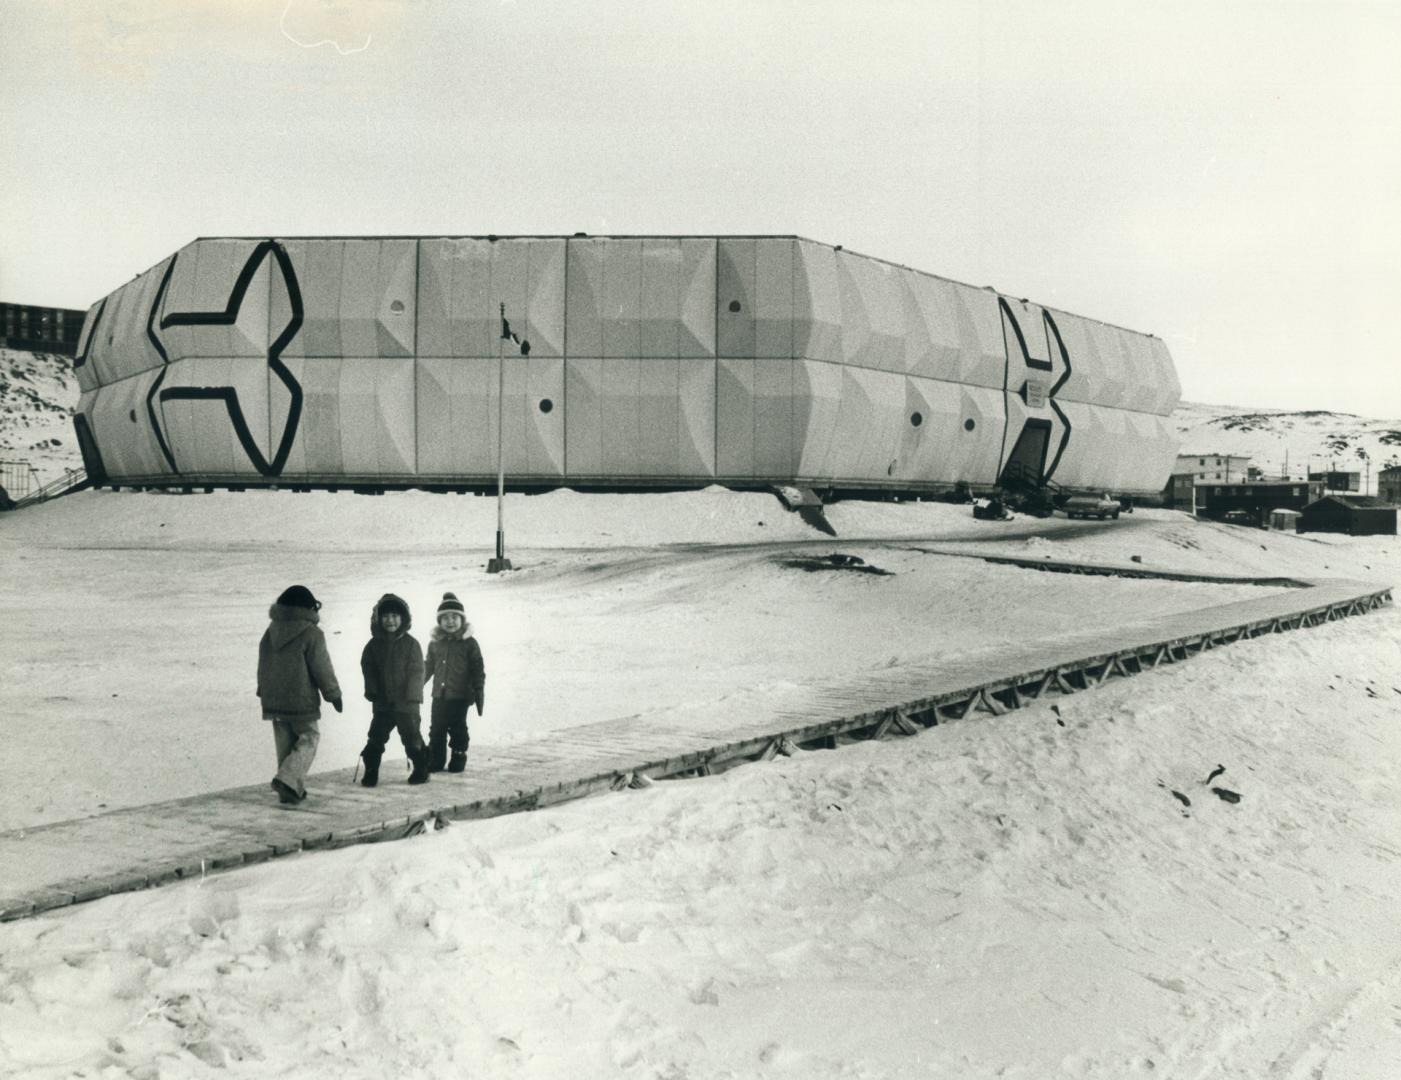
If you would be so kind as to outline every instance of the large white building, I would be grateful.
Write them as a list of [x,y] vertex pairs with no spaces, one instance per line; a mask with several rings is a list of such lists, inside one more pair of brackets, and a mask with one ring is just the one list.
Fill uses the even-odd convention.
[[981,490],[1015,478],[1073,488],[1149,494],[1161,491],[1173,467],[1178,440],[1166,421],[1180,395],[1171,357],[1160,339],[795,237],[579,237],[198,239],[98,302],[88,311],[74,364],[83,391],[76,420],[88,467],[96,482],[117,485],[487,487],[495,482],[500,445],[509,486],[516,488],[805,484],[821,490],[939,492],[961,484]]
[[1248,455],[1205,454],[1179,454],[1172,470],[1173,476],[1190,476],[1196,482],[1213,481],[1244,481],[1248,479],[1248,471],[1251,459]]

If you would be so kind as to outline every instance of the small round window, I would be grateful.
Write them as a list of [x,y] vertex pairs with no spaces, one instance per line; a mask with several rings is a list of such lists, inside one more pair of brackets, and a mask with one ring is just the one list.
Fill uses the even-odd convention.
[[551,412],[553,408],[553,403],[551,399],[546,398],[541,400],[539,404],[539,408],[542,413],[547,414]]
[[974,419],[970,418],[965,420],[964,425],[963,424],[965,430],[970,432],[974,430],[976,426]]
[[913,427],[920,427],[923,421],[923,415],[917,411],[912,413],[910,420]]

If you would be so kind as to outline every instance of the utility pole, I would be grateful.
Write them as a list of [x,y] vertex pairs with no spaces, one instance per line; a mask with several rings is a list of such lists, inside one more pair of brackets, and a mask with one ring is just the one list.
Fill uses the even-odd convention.
[[[487,572],[493,574],[513,569],[511,562],[505,555],[504,526],[504,374],[506,354],[501,350],[498,362],[498,442],[497,447],[498,469],[497,518],[495,557],[488,562]],[[518,344],[521,357],[529,356],[530,344],[511,331],[506,315],[504,302],[500,303],[502,330],[500,339]]]

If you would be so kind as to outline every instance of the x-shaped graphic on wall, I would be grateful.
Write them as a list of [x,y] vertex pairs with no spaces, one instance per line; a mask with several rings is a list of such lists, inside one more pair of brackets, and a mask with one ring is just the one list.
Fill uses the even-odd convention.
[[[168,365],[153,382],[146,399],[147,411],[160,451],[173,472],[181,472],[165,434],[162,418],[155,405],[158,397],[161,405],[170,400],[210,400],[222,402],[241,446],[251,462],[262,476],[275,477],[281,475],[295,438],[302,411],[303,393],[301,385],[281,360],[281,353],[300,330],[304,316],[302,297],[292,262],[282,245],[271,239],[259,243],[243,266],[222,312],[170,312],[160,317],[159,328],[234,325],[249,288],[262,262],[270,257],[282,277],[291,310],[287,323],[268,347],[266,365],[284,384],[290,396],[286,417],[271,460],[265,457],[250,429],[240,403],[237,389],[232,386],[187,386],[162,388],[168,371]],[[146,335],[166,365],[171,363],[156,325],[179,255],[173,257],[161,280],[147,317]]]

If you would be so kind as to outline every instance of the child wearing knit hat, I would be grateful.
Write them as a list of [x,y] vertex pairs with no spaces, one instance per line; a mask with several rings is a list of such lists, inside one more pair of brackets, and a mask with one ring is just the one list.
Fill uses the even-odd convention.
[[[425,682],[433,680],[428,759],[430,771],[462,772],[465,768],[470,738],[467,725],[468,710],[474,703],[482,716],[484,704],[484,666],[480,648],[466,619],[464,606],[452,592],[445,592],[437,612],[437,625],[432,632],[425,664]],[[452,759],[447,758],[450,743]]]

